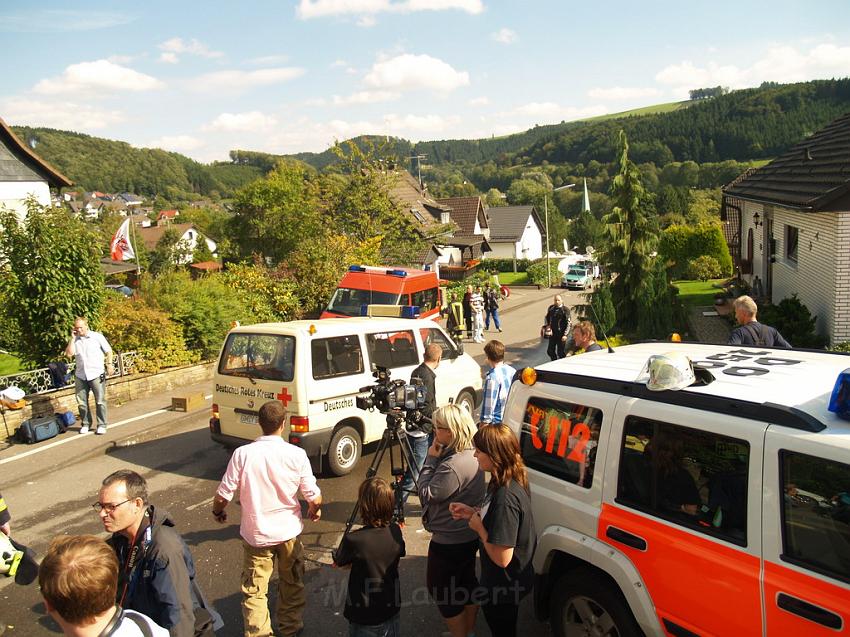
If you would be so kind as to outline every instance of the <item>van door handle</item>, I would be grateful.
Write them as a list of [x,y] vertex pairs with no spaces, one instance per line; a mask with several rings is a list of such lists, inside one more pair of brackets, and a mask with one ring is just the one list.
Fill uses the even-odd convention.
[[828,610],[787,594],[780,592],[777,597],[777,606],[786,611],[797,615],[816,623],[835,630],[841,630],[843,626],[843,622],[842,617]]
[[617,542],[645,552],[647,548],[647,543],[643,538],[613,526],[608,526],[606,530],[606,536]]

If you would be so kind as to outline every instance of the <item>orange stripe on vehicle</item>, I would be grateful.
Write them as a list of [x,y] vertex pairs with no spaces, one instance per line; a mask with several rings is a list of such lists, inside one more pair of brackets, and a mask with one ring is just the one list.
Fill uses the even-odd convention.
[[[850,587],[837,584],[802,573],[787,566],[766,561],[764,567],[764,584],[768,635],[816,636],[825,635],[850,635],[850,614],[847,609],[850,605]],[[841,630],[835,630],[811,621],[777,606],[777,596],[780,592],[826,610],[842,618],[843,625]]]
[[[603,504],[598,529],[598,538],[627,556],[639,571],[663,627],[665,619],[702,636],[762,636],[762,625],[759,579],[760,562],[758,558],[707,537],[678,528],[660,520],[609,504]],[[646,540],[647,548],[641,551],[612,540],[605,533],[610,525]]]

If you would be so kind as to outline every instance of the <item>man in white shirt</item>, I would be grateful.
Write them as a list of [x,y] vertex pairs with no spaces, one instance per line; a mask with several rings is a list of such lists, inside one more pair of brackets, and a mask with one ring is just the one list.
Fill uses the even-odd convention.
[[278,589],[277,630],[284,637],[299,635],[303,627],[303,611],[306,604],[303,548],[298,537],[303,529],[298,492],[308,503],[307,516],[314,521],[320,520],[322,497],[305,450],[284,441],[281,435],[287,413],[279,401],[269,401],[260,408],[258,416],[263,435],[251,443],[235,450],[214,498],[212,514],[217,522],[222,523],[228,518],[224,509],[238,491],[241,508],[240,534],[243,540],[242,605],[245,637],[273,637],[267,598],[269,581],[276,561],[279,576]]
[[107,430],[106,376],[113,374],[113,351],[105,338],[100,332],[89,330],[86,318],[76,317],[71,336],[65,351],[65,357],[76,359],[75,384],[76,396],[81,424],[80,434],[88,433],[92,424],[92,416],[89,407],[89,393],[93,393],[96,407],[97,427],[95,434],[104,435]]

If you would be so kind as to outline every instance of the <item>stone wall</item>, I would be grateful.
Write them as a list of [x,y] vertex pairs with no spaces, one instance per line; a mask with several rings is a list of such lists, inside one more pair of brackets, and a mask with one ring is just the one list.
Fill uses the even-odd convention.
[[[206,362],[172,369],[150,374],[138,374],[110,380],[107,386],[107,401],[109,406],[119,406],[135,399],[143,398],[156,394],[166,394],[172,390],[206,381],[212,381],[215,362]],[[6,410],[5,415],[6,426],[0,426],[0,441],[5,440],[25,420],[31,417],[65,411],[72,411],[77,415],[76,402],[73,387],[25,397],[29,405],[20,410]]]

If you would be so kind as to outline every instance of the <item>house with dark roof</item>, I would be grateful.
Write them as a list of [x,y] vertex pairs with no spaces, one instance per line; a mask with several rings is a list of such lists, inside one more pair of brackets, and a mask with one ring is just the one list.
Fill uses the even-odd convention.
[[727,241],[742,277],[751,284],[753,296],[777,303],[795,293],[817,319],[817,330],[835,343],[850,340],[850,112],[834,121],[761,168],[748,171],[723,189],[722,217]]
[[484,255],[488,258],[535,259],[542,258],[543,254],[544,234],[544,227],[533,205],[522,205],[520,206],[505,206],[488,208],[488,217],[490,233],[488,242],[492,250]]
[[25,202],[28,197],[34,196],[37,202],[44,206],[50,206],[52,202],[50,188],[58,189],[71,186],[72,182],[42,159],[25,143],[17,137],[8,125],[0,118],[0,205],[14,211],[22,220],[27,212]]
[[480,196],[439,198],[437,202],[450,208],[449,216],[458,228],[451,237],[445,239],[444,250],[444,257],[440,263],[455,264],[462,264],[469,260],[481,259],[486,252],[490,251],[491,247],[488,242],[490,230],[486,207],[483,200]]
[[187,264],[192,262],[192,255],[199,242],[204,241],[211,253],[215,254],[217,249],[216,242],[200,233],[193,223],[185,223],[179,224],[172,223],[148,227],[135,227],[135,236],[142,242],[148,251],[154,250],[165,232],[169,229],[177,231],[180,241],[184,241],[188,248],[186,257],[180,264]]

